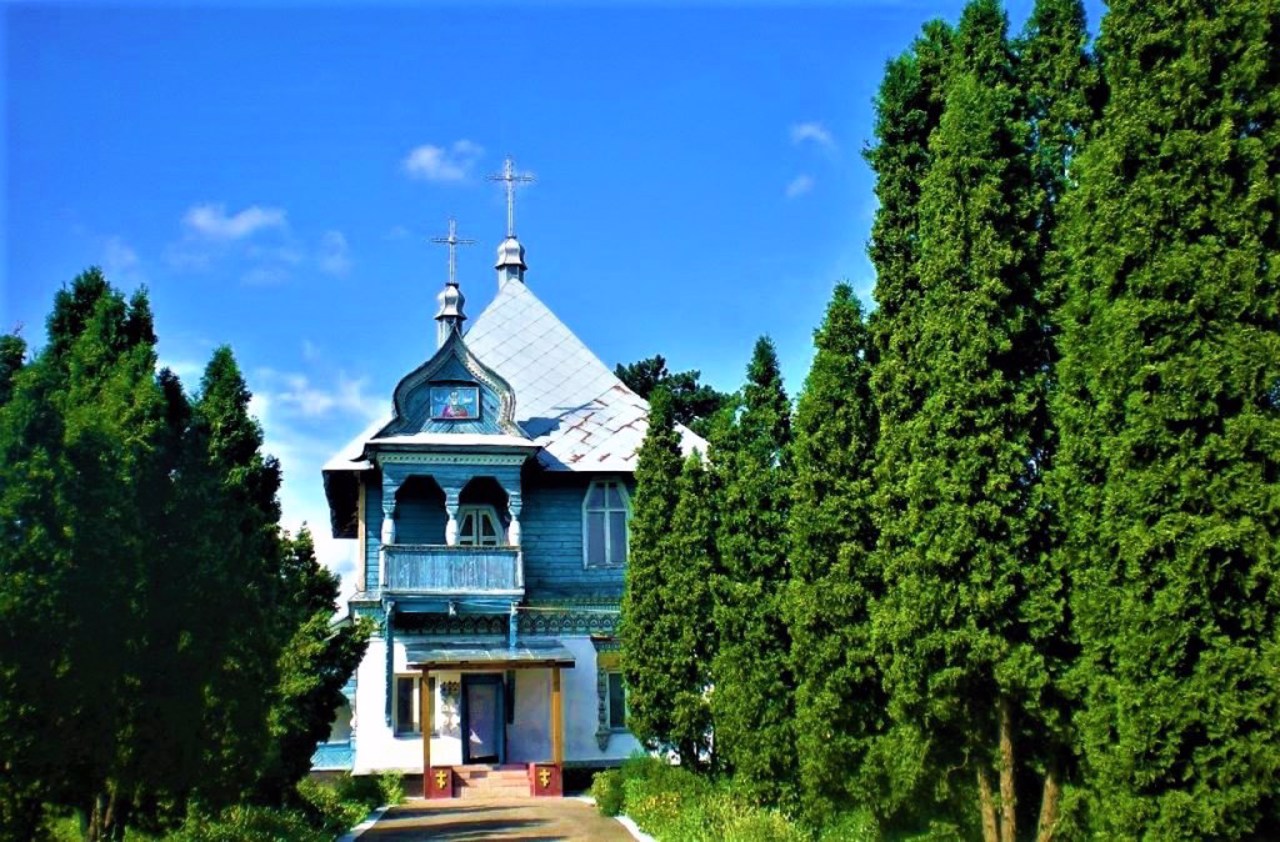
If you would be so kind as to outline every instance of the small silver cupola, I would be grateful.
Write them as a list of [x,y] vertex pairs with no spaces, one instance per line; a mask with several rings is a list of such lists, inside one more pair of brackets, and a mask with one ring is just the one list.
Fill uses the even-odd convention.
[[512,157],[507,155],[502,172],[488,176],[488,180],[502,182],[505,186],[507,205],[507,231],[506,238],[498,248],[496,265],[499,288],[510,280],[524,281],[524,273],[527,268],[524,258],[525,250],[516,237],[515,226],[515,191],[517,184],[526,184],[534,182],[534,177],[530,174],[517,172]]
[[434,237],[431,242],[447,245],[449,250],[449,276],[444,289],[438,295],[439,308],[435,318],[437,325],[437,348],[442,347],[453,333],[461,333],[463,323],[466,319],[464,311],[465,297],[461,291],[456,276],[456,246],[475,244],[475,240],[457,238],[456,221],[452,216],[449,220],[449,233],[447,237]]

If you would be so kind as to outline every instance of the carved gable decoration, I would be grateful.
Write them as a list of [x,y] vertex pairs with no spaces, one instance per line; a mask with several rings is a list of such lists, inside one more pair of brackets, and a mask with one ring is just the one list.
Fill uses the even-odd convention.
[[377,437],[406,436],[422,433],[453,433],[525,435],[514,420],[515,397],[510,385],[469,351],[461,337],[455,333],[434,356],[402,379],[393,393],[393,420],[379,432]]

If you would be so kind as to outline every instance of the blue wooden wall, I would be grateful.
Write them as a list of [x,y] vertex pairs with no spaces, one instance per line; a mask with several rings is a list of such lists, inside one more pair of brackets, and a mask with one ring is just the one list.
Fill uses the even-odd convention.
[[[591,479],[623,479],[630,493],[635,488],[629,475],[546,473],[526,470],[522,483],[523,509],[520,516],[523,538],[526,597],[622,596],[623,568],[585,568],[583,557],[583,501]],[[443,543],[445,513],[435,498],[423,503],[420,498],[410,501],[402,497],[397,524],[397,541],[405,543]],[[380,474],[376,471],[366,472],[366,578],[370,590],[376,589],[378,580],[378,552],[382,519]],[[463,471],[469,474],[484,470],[465,466],[434,466],[450,480],[457,481]]]

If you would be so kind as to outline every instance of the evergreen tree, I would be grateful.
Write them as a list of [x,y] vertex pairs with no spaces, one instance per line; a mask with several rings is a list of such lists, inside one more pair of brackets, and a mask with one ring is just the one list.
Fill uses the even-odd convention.
[[711,713],[708,700],[710,669],[716,643],[711,585],[716,555],[716,519],[714,489],[701,455],[695,452],[686,459],[676,485],[677,501],[672,517],[669,551],[662,558],[666,603],[668,646],[668,679],[671,687],[670,742],[679,748],[683,765],[697,769],[714,767],[711,739]]
[[8,402],[12,394],[14,378],[21,369],[25,362],[26,348],[25,342],[16,334],[0,335],[0,407]]
[[724,760],[746,790],[764,802],[788,802],[794,797],[795,759],[793,720],[794,681],[790,669],[790,640],[782,614],[788,571],[787,519],[790,506],[790,410],[772,342],[764,336],[756,344],[737,411],[713,432],[711,455],[721,510],[717,541],[720,569],[715,585],[715,622],[719,644],[711,667],[714,687],[711,698],[717,757]]
[[[1016,839],[1018,770],[1028,758],[1016,755],[1016,731],[1039,726],[1052,680],[1045,650],[1062,632],[1049,597],[1026,598],[1038,585],[1047,528],[1034,495],[1039,476],[1036,461],[1047,435],[1044,422],[1045,352],[1038,293],[1036,212],[1038,197],[1029,160],[1026,109],[1006,35],[1007,20],[995,0],[975,0],[966,8],[953,43],[944,110],[930,144],[931,160],[920,187],[918,292],[886,335],[896,357],[917,367],[905,379],[914,388],[906,395],[882,394],[881,401],[893,411],[882,419],[879,553],[887,587],[875,619],[892,715],[919,728],[927,748],[926,763],[941,774],[959,769],[976,784],[982,833],[989,842]],[[885,379],[881,386],[902,387],[905,381]],[[998,797],[991,783],[998,769]]]
[[653,748],[672,746],[672,697],[676,689],[669,680],[673,665],[671,622],[664,559],[671,551],[671,519],[677,503],[677,482],[681,468],[680,438],[674,427],[671,395],[660,385],[651,394],[647,433],[637,454],[636,485],[629,528],[630,542],[620,625],[623,671],[628,690],[628,728],[643,742]]
[[859,304],[848,284],[837,285],[822,325],[815,333],[816,356],[797,405],[793,449],[795,476],[790,522],[792,577],[787,601],[792,644],[792,665],[796,678],[796,748],[807,811],[819,824],[832,816],[836,808],[868,803],[873,795],[860,771],[875,735],[883,729],[884,700],[870,642],[869,603],[880,590],[881,578],[870,557],[876,542],[871,505],[871,476],[878,425],[870,389],[870,340]]
[[164,426],[164,399],[155,379],[154,336],[146,296],[140,293],[127,302],[92,268],[58,294],[49,323],[49,348],[15,377],[12,398],[1,410],[0,527],[7,533],[0,542],[0,637],[1,723],[6,734],[4,766],[13,771],[15,790],[82,810],[88,839],[109,838],[119,833],[134,811],[163,792],[164,786],[137,764],[135,735],[146,722],[147,707],[139,692],[147,647],[145,586],[157,561],[145,539],[158,524],[154,501],[166,481],[157,453]]
[[615,375],[640,396],[648,400],[656,388],[663,387],[671,394],[674,420],[704,437],[709,435],[711,419],[730,397],[700,382],[701,372],[697,370],[673,373],[667,369],[665,359],[661,354],[626,365],[618,364],[615,368]]
[[337,710],[346,702],[342,690],[363,656],[372,627],[368,621],[346,621],[337,625],[332,622],[333,609],[339,594],[339,579],[317,562],[311,535],[305,524],[297,535],[284,541],[281,573],[286,597],[278,618],[284,632],[291,634],[278,659],[279,680],[269,719],[270,742],[266,761],[256,787],[258,798],[274,805],[297,799],[296,783],[309,773],[316,744],[326,738]]
[[[200,555],[206,566],[201,579],[209,589],[209,599],[200,616],[199,627],[219,630],[209,638],[204,730],[207,742],[205,775],[198,789],[201,799],[214,806],[239,801],[252,785],[266,746],[271,695],[263,689],[277,686],[279,653],[293,631],[286,620],[285,583],[280,574],[283,550],[278,525],[280,512],[276,496],[281,479],[278,461],[261,453],[262,430],[247,410],[251,396],[229,347],[217,348],[202,377],[199,397],[192,409],[192,448],[210,494],[199,520],[203,546]],[[205,491],[193,483],[184,488],[198,506]],[[226,623],[227,606],[234,606],[236,623]]]
[[[875,192],[879,202],[867,251],[876,271],[875,298],[878,306],[868,319],[872,340],[877,353],[872,378],[872,394],[882,430],[897,428],[919,410],[930,361],[924,359],[915,340],[921,288],[919,274],[920,190],[932,159],[929,144],[942,115],[954,31],[948,24],[937,21],[929,22],[907,52],[889,62],[876,99],[875,143],[865,154],[876,177]],[[928,744],[913,721],[898,719],[872,749],[884,760],[878,812],[902,815],[929,801],[922,748]],[[897,517],[905,503],[894,497],[895,489],[904,489],[909,477],[909,454],[878,446],[873,499],[874,520]]]
[[1110,95],[1097,131],[1073,168],[1079,186],[1067,196],[1062,229],[1070,280],[1061,320],[1062,354],[1055,408],[1062,441],[1052,485],[1067,524],[1074,624],[1082,649],[1079,678],[1087,693],[1080,723],[1097,833],[1112,838],[1260,838],[1280,824],[1280,623],[1280,200],[1280,11],[1275,2],[1154,4],[1117,0],[1103,23],[1100,43]]

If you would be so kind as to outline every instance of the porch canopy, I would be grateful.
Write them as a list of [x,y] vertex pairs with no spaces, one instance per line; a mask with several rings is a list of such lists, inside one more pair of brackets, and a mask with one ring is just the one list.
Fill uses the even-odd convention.
[[561,667],[574,668],[575,660],[574,655],[557,640],[518,643],[513,647],[503,642],[485,643],[434,643],[427,645],[408,645],[406,652],[408,666],[412,669],[453,669],[457,670],[543,668]]

